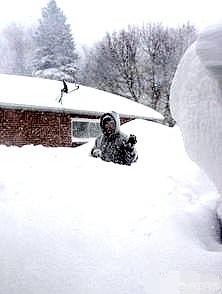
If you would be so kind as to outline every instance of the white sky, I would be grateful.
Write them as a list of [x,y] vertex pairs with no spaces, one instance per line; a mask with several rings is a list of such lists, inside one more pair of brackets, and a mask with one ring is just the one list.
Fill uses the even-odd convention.
[[[135,1],[125,0],[114,0],[110,1],[100,0],[83,0],[79,1],[67,0],[57,0],[57,4],[63,11],[67,18],[67,22],[72,25],[72,29],[76,43],[81,44],[89,44],[103,37],[106,31],[112,32],[113,30],[122,28],[130,24],[139,24],[151,22],[161,22],[166,25],[173,26],[189,21],[201,29],[222,19],[221,13],[222,9],[222,0],[207,0],[203,1],[197,0],[187,0],[183,1],[175,0],[139,0]],[[17,21],[25,23],[29,22],[33,22],[41,16],[41,8],[47,6],[48,0],[36,0],[32,1],[28,0],[1,0],[0,21],[0,27],[4,26],[7,22]]]

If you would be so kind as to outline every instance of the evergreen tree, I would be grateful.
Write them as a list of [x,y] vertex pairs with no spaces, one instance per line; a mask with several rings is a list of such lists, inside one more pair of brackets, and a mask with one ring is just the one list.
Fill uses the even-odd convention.
[[71,82],[75,82],[76,73],[77,71],[76,64],[78,57],[75,51],[75,46],[70,27],[70,25],[66,23],[66,18],[61,9],[57,5],[55,0],[49,0],[47,7],[42,9],[42,17],[39,21],[39,24],[34,37],[35,47],[33,62],[33,75],[35,76],[52,79],[60,80],[64,79]]

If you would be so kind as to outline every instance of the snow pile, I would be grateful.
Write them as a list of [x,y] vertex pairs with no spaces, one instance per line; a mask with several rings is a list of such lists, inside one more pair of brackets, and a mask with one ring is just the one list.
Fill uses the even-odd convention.
[[213,185],[195,163],[190,160],[185,151],[180,131],[177,127],[171,128],[150,122],[136,120],[122,126],[123,132],[136,134],[138,141],[137,149],[139,156],[138,162],[129,167],[106,162],[88,156],[94,141],[77,148],[52,148],[25,146],[21,148],[0,146],[0,213],[1,217],[0,230],[1,237],[0,248],[0,274],[1,288],[0,293],[21,294],[75,293],[82,294],[120,294],[124,293],[147,294],[185,293],[198,293],[200,286],[207,293],[219,293],[222,285],[221,280],[222,249],[216,234],[217,225],[214,212],[219,197]]
[[176,72],[172,85],[170,98],[173,115],[178,124],[182,130],[187,151],[193,160],[199,164],[216,184],[218,190],[222,195],[222,158],[221,154],[222,150],[222,88],[221,84],[222,78],[222,24],[211,27],[202,32],[197,40],[187,51],[181,61]]

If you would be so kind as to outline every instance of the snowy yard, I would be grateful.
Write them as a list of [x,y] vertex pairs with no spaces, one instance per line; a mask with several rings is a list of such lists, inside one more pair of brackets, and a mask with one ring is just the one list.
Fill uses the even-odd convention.
[[139,156],[138,162],[129,167],[104,162],[88,155],[93,142],[74,148],[47,148],[40,146],[8,147],[0,145],[0,232],[1,236],[0,249],[1,262],[0,271],[0,294],[44,294],[48,293],[81,294],[129,294],[220,293],[221,285],[222,246],[218,242],[215,209],[219,196],[212,184],[204,174],[188,157],[184,149],[181,134],[177,127],[171,128],[150,122],[136,120],[121,126],[123,132],[136,134],[138,139],[137,149]]

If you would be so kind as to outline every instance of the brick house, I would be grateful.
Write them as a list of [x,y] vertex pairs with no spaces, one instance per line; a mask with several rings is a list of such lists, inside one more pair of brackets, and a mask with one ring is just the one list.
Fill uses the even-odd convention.
[[[162,116],[153,110],[141,104],[136,103],[125,98],[98,90],[82,86],[78,90],[64,96],[62,105],[55,101],[55,98],[60,92],[62,84],[58,81],[46,80],[34,78],[8,75],[0,75],[0,82],[7,86],[8,91],[1,92],[0,97],[0,144],[20,146],[31,144],[36,145],[40,144],[45,146],[58,147],[71,147],[78,146],[86,142],[91,138],[95,137],[100,133],[99,124],[99,118],[104,112],[112,110],[117,111],[120,115],[121,123],[129,121],[137,117],[143,118],[149,120],[162,120]],[[74,84],[68,84],[70,88]],[[27,85],[31,91],[27,89]]]

